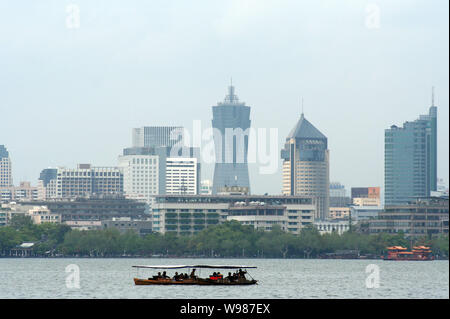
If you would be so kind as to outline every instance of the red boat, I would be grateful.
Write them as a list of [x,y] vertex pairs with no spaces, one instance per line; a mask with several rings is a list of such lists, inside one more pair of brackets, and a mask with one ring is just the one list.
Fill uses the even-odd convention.
[[425,261],[434,260],[434,256],[432,254],[430,247],[424,246],[414,246],[412,251],[407,251],[407,248],[400,246],[393,246],[391,247],[387,247],[388,251],[387,255],[382,258],[385,260],[395,260],[418,261]]

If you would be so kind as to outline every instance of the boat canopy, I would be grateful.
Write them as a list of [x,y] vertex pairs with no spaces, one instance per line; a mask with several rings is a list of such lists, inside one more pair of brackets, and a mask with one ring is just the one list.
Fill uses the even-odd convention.
[[407,250],[407,248],[400,246],[390,246],[392,247],[387,247],[388,250]]
[[211,268],[230,269],[238,269],[253,268],[257,268],[256,266],[236,265],[135,265],[131,267],[137,268],[141,268],[160,269],[170,269],[191,268]]

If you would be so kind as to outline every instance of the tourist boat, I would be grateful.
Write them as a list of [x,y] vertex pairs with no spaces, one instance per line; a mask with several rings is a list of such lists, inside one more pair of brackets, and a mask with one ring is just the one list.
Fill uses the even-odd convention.
[[[210,276],[206,278],[202,278],[196,275],[194,277],[173,279],[175,278],[173,277],[162,278],[158,276],[154,276],[150,278],[134,278],[135,285],[252,285],[257,283],[257,280],[245,278],[245,275],[241,276],[238,278],[230,280],[219,272],[216,276]],[[185,269],[189,269],[188,274],[191,273],[190,269],[230,269],[239,270],[251,277],[245,269],[258,268],[254,266],[234,265],[137,265],[131,267],[139,269],[159,269],[164,270]]]
[[407,248],[400,246],[393,246],[391,247],[387,247],[388,251],[387,255],[382,258],[385,260],[396,260],[419,261],[425,261],[434,260],[434,256],[432,254],[430,247],[424,246],[414,246],[412,251],[407,251]]

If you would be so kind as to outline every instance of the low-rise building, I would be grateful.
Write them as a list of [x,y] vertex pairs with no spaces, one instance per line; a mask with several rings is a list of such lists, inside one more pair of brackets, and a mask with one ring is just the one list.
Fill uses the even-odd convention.
[[136,219],[142,219],[148,217],[148,205],[142,202],[130,199],[128,199],[121,195],[103,195],[99,196],[91,196],[83,198],[67,199],[55,199],[43,201],[38,201],[27,203],[25,204],[34,205],[47,206],[52,213],[61,214],[61,222],[66,223],[70,221],[76,222],[85,221],[95,221],[108,220],[114,217],[128,217]]
[[11,202],[7,204],[2,204],[0,208],[0,226],[4,226],[9,224],[12,218],[16,215],[20,215],[29,216],[34,224],[40,224],[45,222],[52,223],[61,223],[61,214],[53,213],[47,206],[32,204],[28,204],[21,203]]
[[28,214],[31,218],[34,224],[50,223],[54,223],[57,224],[61,223],[61,214],[52,213],[46,206],[34,206],[34,207],[28,210]]
[[[321,235],[328,233],[330,234],[334,232],[335,232],[340,235],[341,235],[345,232],[350,230],[350,223],[349,221],[329,220],[318,220],[314,222],[314,225],[317,229]],[[352,221],[352,225],[356,224],[356,222]]]
[[351,208],[349,207],[330,207],[329,210],[329,219],[332,220],[348,220],[350,216],[351,212]]
[[180,234],[192,234],[202,230],[209,226],[219,224],[229,220],[235,220],[247,225],[252,225],[256,228],[271,230],[274,224],[278,224],[285,230],[292,233],[299,233],[302,228],[313,223],[317,207],[316,198],[300,196],[241,195],[224,195],[158,195],[155,199],[155,205],[152,213],[153,231],[162,233],[173,232]]
[[355,197],[357,198],[353,198],[353,205],[358,206],[379,206],[381,205],[380,198],[378,198],[372,197],[374,198],[368,197]]
[[377,220],[371,220],[369,223],[369,233],[397,233],[402,232],[409,237],[437,236],[441,234],[448,234],[449,228],[448,224],[449,220],[449,202],[448,198],[436,198],[431,197],[427,198],[420,198],[415,201],[408,204],[386,206],[384,210],[379,213]]
[[381,206],[352,206],[351,209],[351,216],[352,220],[359,221],[371,220],[379,218],[378,217],[379,213],[383,211],[383,207]]
[[68,220],[63,223],[70,227],[74,230],[98,230],[102,228],[102,221],[98,220]]
[[135,231],[139,236],[144,236],[152,232],[152,220],[135,220],[125,217],[120,218],[113,218],[110,220],[103,220],[101,224],[102,229],[108,229],[113,228],[118,229],[121,233],[125,233],[129,231]]

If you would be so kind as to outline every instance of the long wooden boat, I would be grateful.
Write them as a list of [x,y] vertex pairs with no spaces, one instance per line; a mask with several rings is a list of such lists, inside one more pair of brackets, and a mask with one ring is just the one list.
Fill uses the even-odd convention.
[[196,280],[192,279],[177,280],[169,279],[151,279],[153,278],[144,279],[134,278],[135,285],[196,285],[198,284]]
[[[253,279],[249,280],[245,276],[232,280],[222,276],[216,277],[211,276],[208,278],[201,278],[196,276],[193,278],[176,279],[172,278],[160,278],[156,275],[151,278],[134,278],[135,285],[222,285],[220,286],[250,285],[257,284],[257,280]],[[245,266],[241,265],[237,266],[233,265],[140,265],[131,267],[140,269],[144,268],[149,269],[179,269],[186,268],[199,269],[206,268],[229,269],[234,269],[245,270],[249,268],[257,268],[253,266]],[[245,273],[249,274],[246,270]]]

